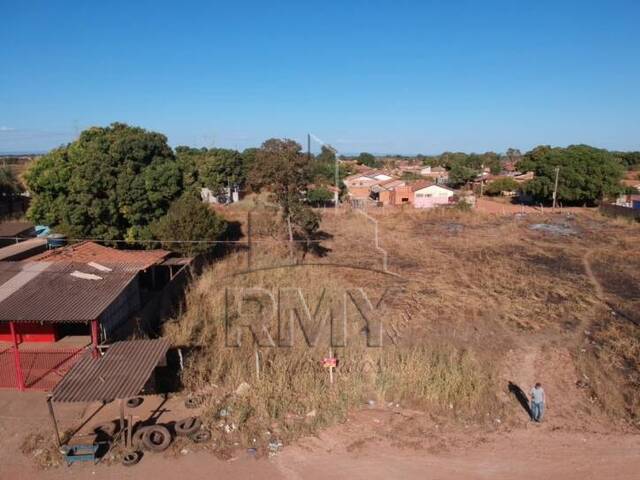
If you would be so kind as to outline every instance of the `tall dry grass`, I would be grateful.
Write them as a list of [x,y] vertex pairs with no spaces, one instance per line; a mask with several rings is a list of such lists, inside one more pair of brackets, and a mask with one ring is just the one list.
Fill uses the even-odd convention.
[[[639,235],[636,231],[593,215],[568,219],[560,215],[526,218],[483,216],[457,211],[405,212],[377,217],[380,244],[387,250],[389,275],[382,274],[383,259],[374,242],[375,223],[356,212],[326,213],[322,227],[326,234],[327,256],[304,259],[318,265],[286,266],[301,261],[300,256],[291,257],[288,244],[271,241],[282,238],[281,227],[268,211],[253,216],[255,243],[252,256],[252,272],[246,273],[246,254],[234,254],[211,266],[189,289],[184,314],[166,326],[166,334],[175,344],[198,347],[182,377],[191,392],[205,392],[206,416],[216,432],[232,424],[237,430],[220,438],[248,445],[274,437],[289,439],[345,418],[348,411],[374,399],[377,405],[394,402],[468,419],[507,414],[496,395],[507,386],[498,384],[506,351],[518,344],[553,345],[569,341],[592,324],[595,301],[591,283],[585,274],[582,262],[584,253],[595,246],[608,248],[621,242],[612,239],[611,233]],[[347,288],[362,287],[376,300],[389,288],[398,289],[385,298],[382,311],[385,327],[384,348],[367,348],[357,314],[350,311],[348,346],[333,350],[339,361],[333,386],[319,361],[329,353],[326,335],[315,348],[298,343],[291,348],[259,348],[260,374],[256,374],[255,347],[247,336],[240,349],[224,347],[224,289],[228,287],[260,287],[275,292],[282,287],[304,287],[307,303],[314,306],[324,291],[336,296]],[[600,362],[596,356],[589,357],[590,378],[613,379],[628,366],[633,350],[604,332],[599,341],[616,352],[610,362]],[[567,237],[543,235],[529,229],[530,223],[570,222],[579,234]],[[616,380],[621,400],[610,401],[611,409],[629,416],[630,387]],[[234,393],[245,382],[250,389],[242,395]],[[613,389],[612,382],[602,382],[600,390]],[[622,248],[631,250],[634,242],[625,242]],[[615,337],[630,338],[629,330]]]
[[[302,286],[308,305],[315,306],[323,294],[330,298],[340,298],[345,289],[388,282],[386,278],[376,281],[371,277],[387,277],[379,273],[364,271],[352,271],[320,265],[274,268],[289,260],[287,248],[254,256],[253,272],[241,273],[246,267],[246,258],[241,254],[235,254],[212,266],[193,284],[187,294],[185,311],[180,317],[166,325],[165,333],[176,345],[196,347],[183,372],[183,381],[188,391],[202,395],[206,404],[205,415],[215,432],[221,432],[219,442],[235,442],[249,446],[266,442],[265,431],[286,440],[344,419],[350,409],[362,407],[372,399],[379,406],[393,401],[448,414],[452,410],[467,419],[495,407],[489,400],[495,396],[495,377],[489,366],[465,346],[422,338],[404,338],[397,342],[389,328],[403,313],[402,309],[419,300],[413,291],[397,293],[383,309],[385,330],[382,348],[369,348],[363,331],[365,324],[354,307],[348,310],[347,345],[331,350],[340,362],[331,385],[327,369],[320,362],[329,352],[329,328],[322,332],[317,345],[309,347],[297,330],[294,345],[289,348],[256,347],[249,333],[245,332],[242,344],[237,349],[225,345],[225,288],[260,287],[275,292],[280,288]],[[247,392],[236,393],[239,385],[249,384]],[[277,334],[277,324],[270,323],[273,339]],[[230,433],[222,433],[225,428],[237,429]]]

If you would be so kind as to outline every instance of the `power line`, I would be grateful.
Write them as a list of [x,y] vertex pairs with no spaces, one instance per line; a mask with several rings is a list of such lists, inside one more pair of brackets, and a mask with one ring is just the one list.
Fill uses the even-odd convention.
[[[87,237],[85,238],[65,238],[64,240],[68,242],[79,243],[79,242],[88,241],[108,243],[122,243],[132,245],[145,243],[154,244],[168,243],[177,244],[237,244],[246,245],[249,243],[245,240],[163,240],[165,239],[152,240],[142,239],[138,240],[108,239],[93,237]],[[289,243],[289,240],[267,239],[257,239],[252,238],[250,243]],[[22,237],[0,236],[0,239],[15,240],[18,244],[24,241],[36,238],[41,238],[46,239],[46,237]],[[294,242],[307,243],[318,243],[328,241],[333,241],[333,239],[321,239],[317,240],[293,240]]]

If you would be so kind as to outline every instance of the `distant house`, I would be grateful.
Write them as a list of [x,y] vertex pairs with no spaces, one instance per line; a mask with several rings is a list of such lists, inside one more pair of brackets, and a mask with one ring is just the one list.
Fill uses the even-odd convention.
[[370,198],[373,186],[378,185],[393,180],[393,176],[385,172],[373,170],[369,170],[366,174],[355,174],[345,178],[343,181],[347,189],[350,200],[365,200]]
[[529,172],[522,173],[518,172],[513,172],[512,177],[515,181],[519,183],[523,183],[531,180],[536,177],[533,171],[529,171]]
[[447,205],[453,202],[456,191],[443,185],[433,184],[414,191],[414,208],[431,208],[442,205]]
[[229,204],[238,202],[241,198],[240,190],[235,187],[230,187],[224,188],[222,192],[217,193],[209,189],[210,188],[202,187],[200,193],[203,203],[216,204]]
[[420,174],[425,177],[432,179],[434,183],[439,184],[447,184],[449,177],[448,171],[443,167],[438,166],[434,167],[429,166],[425,166],[420,170]]

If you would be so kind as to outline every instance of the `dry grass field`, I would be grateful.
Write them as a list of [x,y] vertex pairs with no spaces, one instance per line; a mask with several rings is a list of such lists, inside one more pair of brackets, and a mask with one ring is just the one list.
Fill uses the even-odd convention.
[[[275,212],[262,208],[252,214],[252,244],[250,265],[247,250],[232,253],[213,264],[190,286],[184,312],[166,326],[165,333],[176,345],[194,347],[183,376],[186,388],[202,400],[221,455],[239,445],[265,451],[272,438],[288,441],[345,419],[348,412],[372,405],[387,408],[408,408],[427,413],[430,420],[486,430],[523,427],[528,419],[509,388],[509,382],[527,392],[535,381],[542,381],[548,396],[547,424],[553,429],[611,432],[640,428],[640,317],[638,311],[640,276],[640,225],[603,218],[597,212],[496,216],[454,211],[398,211],[381,215],[354,211],[324,212],[321,256],[289,249],[283,227]],[[355,302],[348,303],[346,345],[332,349],[339,362],[332,385],[320,360],[328,355],[330,328],[318,329],[317,345],[309,347],[298,330],[291,348],[256,347],[247,331],[239,348],[225,347],[225,290],[261,287],[275,294],[286,288],[300,288],[312,312],[322,298],[336,301],[347,291],[361,289],[378,309],[367,324]],[[383,324],[382,347],[368,347],[366,334],[378,320]],[[272,318],[265,326],[273,338],[280,338],[276,320],[256,306],[255,319]],[[243,223],[245,209],[233,213],[235,219]]]

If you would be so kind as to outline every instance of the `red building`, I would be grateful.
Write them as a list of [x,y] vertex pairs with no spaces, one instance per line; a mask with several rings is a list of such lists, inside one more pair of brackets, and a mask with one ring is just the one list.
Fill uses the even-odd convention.
[[27,261],[15,262],[0,262],[0,387],[27,388],[51,388],[51,382],[41,380],[52,371],[62,373],[72,365],[82,351],[89,347],[96,351],[100,343],[118,338],[118,331],[126,327],[131,316],[141,309],[148,292],[168,281],[172,275],[171,266],[162,265],[170,253],[162,250],[146,251],[132,251],[116,250],[90,242],[84,242],[75,245],[46,252]]

